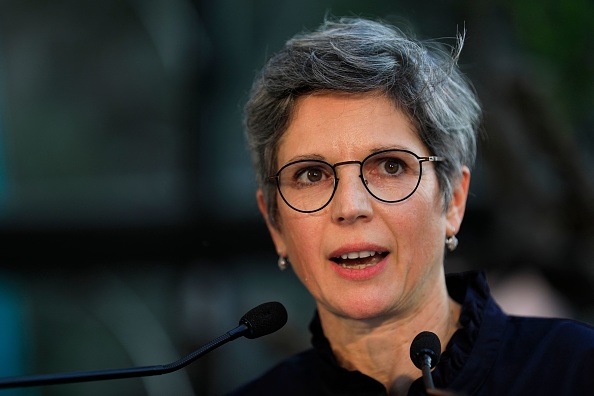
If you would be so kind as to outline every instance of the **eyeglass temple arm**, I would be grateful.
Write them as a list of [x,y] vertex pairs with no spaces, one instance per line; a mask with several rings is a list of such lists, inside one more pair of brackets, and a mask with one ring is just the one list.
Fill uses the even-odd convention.
[[445,157],[437,156],[430,156],[426,157],[420,157],[419,159],[423,161],[436,162],[440,162],[445,161],[446,158]]

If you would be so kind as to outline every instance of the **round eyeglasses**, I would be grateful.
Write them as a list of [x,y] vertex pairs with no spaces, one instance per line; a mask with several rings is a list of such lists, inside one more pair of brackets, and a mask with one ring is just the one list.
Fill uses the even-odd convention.
[[278,190],[282,198],[287,205],[298,212],[309,213],[319,211],[328,205],[336,192],[339,180],[336,171],[337,166],[352,164],[360,164],[360,170],[359,177],[368,192],[379,201],[390,203],[400,202],[410,197],[417,189],[421,180],[423,162],[436,162],[445,161],[444,157],[433,156],[421,157],[408,150],[392,149],[374,153],[368,156],[362,161],[351,160],[337,163],[333,165],[321,160],[300,160],[285,164],[275,175],[268,177],[269,181],[276,180]]

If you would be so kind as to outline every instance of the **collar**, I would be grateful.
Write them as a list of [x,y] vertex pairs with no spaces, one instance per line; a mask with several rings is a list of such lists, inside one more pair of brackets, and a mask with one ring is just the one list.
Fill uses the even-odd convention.
[[[446,282],[449,295],[462,306],[460,320],[461,328],[456,331],[447,345],[432,375],[437,388],[461,389],[470,394],[480,386],[493,364],[505,324],[504,315],[491,297],[484,272],[472,271],[446,275]],[[329,394],[339,394],[345,391],[352,393],[355,389],[365,391],[359,394],[372,395],[385,394],[385,390],[379,382],[357,371],[348,371],[339,366],[334,356],[329,342],[323,333],[319,316],[317,311],[309,326],[312,336],[311,343],[320,355],[324,364],[321,368],[324,372],[320,373],[326,387],[332,390]],[[424,388],[421,377],[411,385],[410,395],[424,394]]]

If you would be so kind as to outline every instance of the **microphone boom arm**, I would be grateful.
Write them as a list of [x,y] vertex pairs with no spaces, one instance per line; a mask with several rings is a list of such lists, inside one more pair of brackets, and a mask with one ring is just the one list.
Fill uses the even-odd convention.
[[183,358],[169,364],[104,370],[70,372],[54,374],[47,374],[28,376],[9,377],[0,379],[0,389],[20,387],[27,387],[60,384],[129,378],[160,375],[170,373],[178,370],[188,365],[205,354],[221,346],[250,332],[250,328],[245,323],[240,323],[237,327],[222,335]]

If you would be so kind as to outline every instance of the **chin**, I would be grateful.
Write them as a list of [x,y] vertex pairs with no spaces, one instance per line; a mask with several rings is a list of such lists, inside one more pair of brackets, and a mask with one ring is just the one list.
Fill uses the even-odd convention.
[[351,303],[346,306],[340,307],[340,310],[345,317],[355,320],[369,320],[382,318],[387,316],[390,312],[389,306],[385,302],[374,299],[370,301],[365,301],[359,300]]

